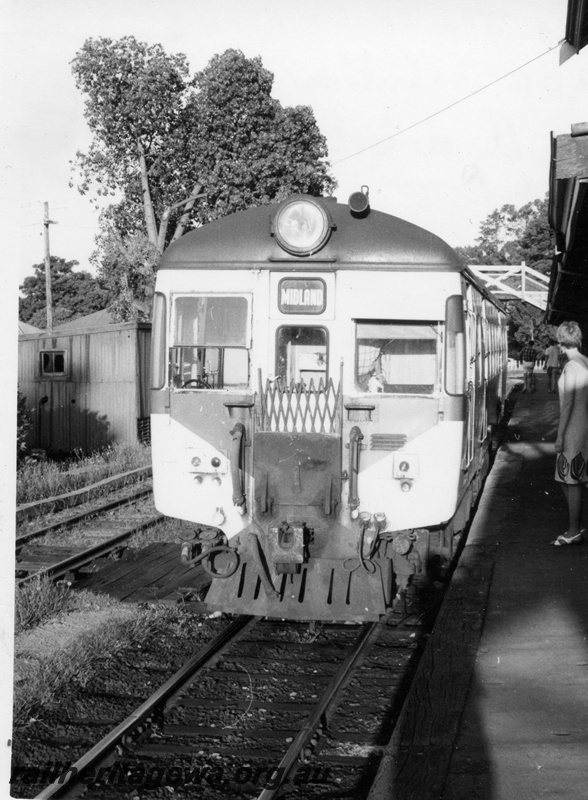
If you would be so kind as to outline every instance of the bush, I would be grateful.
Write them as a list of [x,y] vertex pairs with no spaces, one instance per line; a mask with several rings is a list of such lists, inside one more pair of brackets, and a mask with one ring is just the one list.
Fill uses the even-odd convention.
[[32,426],[32,417],[26,406],[26,398],[18,390],[17,395],[17,461],[21,461],[26,457],[27,451],[27,447],[26,440],[29,432]]

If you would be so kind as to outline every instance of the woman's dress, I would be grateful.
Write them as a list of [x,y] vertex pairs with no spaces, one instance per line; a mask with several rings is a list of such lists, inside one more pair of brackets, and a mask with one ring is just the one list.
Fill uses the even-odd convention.
[[567,362],[558,382],[559,399],[561,409],[564,398],[564,382],[566,377],[574,377],[573,404],[570,416],[563,434],[563,451],[557,454],[555,479],[565,484],[576,484],[588,482],[588,369],[583,362],[572,360]]

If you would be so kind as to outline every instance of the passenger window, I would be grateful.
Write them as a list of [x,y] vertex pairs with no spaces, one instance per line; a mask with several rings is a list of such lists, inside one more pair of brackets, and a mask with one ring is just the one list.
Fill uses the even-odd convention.
[[177,389],[216,389],[243,390],[249,388],[249,360],[248,339],[249,306],[247,298],[232,296],[184,296],[176,299],[174,305],[174,341],[170,353],[170,384]]
[[437,322],[405,322],[357,321],[356,326],[356,369],[355,376],[357,388],[364,392],[375,393],[433,394],[437,382],[439,326]]
[[319,384],[320,379],[327,380],[328,372],[328,361],[327,330],[321,327],[307,326],[283,326],[278,329],[277,336],[277,363],[276,368],[277,374],[285,386],[302,383],[308,385],[312,379],[315,387]]

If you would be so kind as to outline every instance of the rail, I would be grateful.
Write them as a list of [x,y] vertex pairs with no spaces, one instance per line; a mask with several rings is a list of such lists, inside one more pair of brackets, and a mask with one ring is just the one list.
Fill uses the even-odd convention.
[[114,489],[152,474],[152,466],[146,466],[123,472],[70,492],[21,505],[16,508],[16,522],[24,521],[31,516],[64,509],[78,505],[91,499],[97,493],[106,488]]
[[84,772],[102,762],[131,734],[153,715],[158,707],[170,701],[178,694],[203,670],[209,666],[217,658],[238,638],[259,621],[258,617],[244,615],[237,618],[162,685],[158,690],[82,757],[72,764],[63,776],[44,789],[41,793],[36,796],[37,800],[48,800],[48,798],[73,796],[80,788],[80,783]]
[[104,541],[85,550],[60,561],[48,567],[43,568],[17,580],[15,584],[19,587],[45,576],[56,580],[64,577],[69,573],[75,572],[95,560],[110,554],[117,549],[123,542],[134,534],[159,523],[165,518],[163,514],[158,514],[139,524],[126,529]]
[[137,499],[152,494],[152,488],[143,488],[123,497],[97,504],[86,511],[71,515],[64,519],[54,521],[17,536],[15,542],[17,549],[24,544],[36,538],[38,538],[54,530],[64,527],[68,527],[96,515],[113,509]]

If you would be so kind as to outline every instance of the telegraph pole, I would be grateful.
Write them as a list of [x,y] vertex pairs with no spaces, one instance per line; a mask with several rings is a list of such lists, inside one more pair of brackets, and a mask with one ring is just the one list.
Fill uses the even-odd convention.
[[46,296],[47,330],[51,333],[53,325],[52,295],[51,286],[51,266],[50,255],[49,232],[49,225],[55,223],[49,219],[49,206],[48,202],[44,202],[44,232],[45,254],[45,274]]

